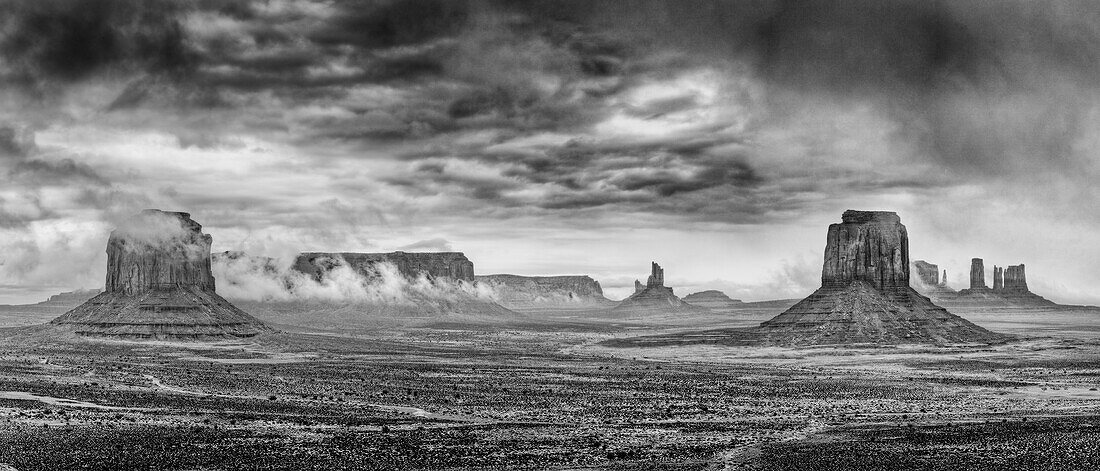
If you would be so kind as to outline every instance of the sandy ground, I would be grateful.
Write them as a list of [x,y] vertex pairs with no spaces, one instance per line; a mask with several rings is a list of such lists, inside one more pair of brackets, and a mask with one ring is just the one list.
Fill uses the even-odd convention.
[[[367,332],[282,333],[248,341],[201,343],[60,339],[41,328],[0,330],[0,462],[21,470],[89,467],[101,469],[910,469],[1095,469],[1100,462],[1100,392],[1100,315],[1084,312],[959,312],[981,326],[1022,336],[1020,341],[994,346],[846,348],[826,347],[801,349],[703,346],[612,348],[599,343],[612,338],[694,329],[692,321],[683,318],[588,320],[569,312],[567,321],[545,316],[535,322],[500,325],[446,325]],[[775,313],[758,311],[717,313],[697,322],[706,328],[749,326]]]

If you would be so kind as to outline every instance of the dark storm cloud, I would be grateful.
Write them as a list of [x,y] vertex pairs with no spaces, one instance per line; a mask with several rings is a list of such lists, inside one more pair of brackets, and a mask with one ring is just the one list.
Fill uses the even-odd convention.
[[84,79],[96,73],[117,69],[157,72],[178,70],[187,66],[189,60],[180,25],[175,16],[177,9],[173,1],[107,0],[88,2],[73,0],[14,0],[0,4],[0,23],[4,32],[0,42],[0,55],[6,64],[2,68],[4,81],[10,84],[20,84],[37,93],[43,93],[57,82],[66,83]]

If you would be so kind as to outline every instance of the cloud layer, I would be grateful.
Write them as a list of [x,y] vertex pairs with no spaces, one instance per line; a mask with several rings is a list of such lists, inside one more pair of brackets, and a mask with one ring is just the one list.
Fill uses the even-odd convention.
[[1100,262],[1093,235],[1100,228],[1097,155],[1100,140],[1100,8],[1093,2],[755,1],[617,2],[209,0],[137,1],[17,0],[0,5],[0,174],[0,285],[93,287],[100,280],[104,236],[119,218],[146,207],[189,211],[215,236],[215,247],[273,254],[310,250],[463,250],[488,271],[539,274],[587,272],[610,279],[633,279],[631,268],[654,258],[681,262],[689,285],[718,284],[754,300],[813,288],[814,276],[788,276],[785,260],[805,259],[815,266],[825,225],[847,208],[898,210],[914,236],[914,253],[950,269],[984,253],[1027,264],[1073,301],[1100,300],[1087,289],[1100,281],[1091,266]]

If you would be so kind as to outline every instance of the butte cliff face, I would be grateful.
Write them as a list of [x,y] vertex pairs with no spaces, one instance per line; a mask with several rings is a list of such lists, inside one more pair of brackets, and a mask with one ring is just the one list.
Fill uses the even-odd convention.
[[320,279],[324,273],[332,269],[340,259],[357,272],[369,278],[377,277],[379,273],[378,268],[381,263],[392,263],[401,274],[409,278],[424,276],[430,279],[445,279],[456,281],[474,282],[475,278],[473,264],[462,252],[441,252],[425,253],[399,252],[387,253],[327,253],[313,252],[300,254],[294,264],[294,269]]
[[197,339],[231,337],[250,337],[270,329],[251,316],[237,308],[215,293],[215,282],[210,269],[210,253],[211,237],[201,232],[201,226],[186,213],[145,210],[113,231],[107,243],[107,272],[104,292],[54,320],[50,324],[70,327],[80,335],[162,339]]
[[[651,262],[651,272],[648,278],[645,287],[621,302],[611,310],[612,314],[618,316],[647,315],[673,313],[707,312],[705,309],[686,303],[675,295],[672,288],[664,286],[664,270],[655,262]],[[636,289],[641,284],[636,283]]]
[[785,345],[934,343],[938,344],[988,342],[1003,340],[1004,336],[990,332],[946,311],[910,288],[908,242],[906,230],[896,213],[890,212],[848,210],[843,214],[841,223],[829,226],[822,276],[822,287],[787,311],[761,324],[759,331],[765,343]]
[[475,277],[477,283],[490,289],[495,300],[507,308],[519,311],[559,310],[578,310],[607,308],[615,304],[606,298],[599,283],[589,276],[522,276],[506,274],[495,274]]

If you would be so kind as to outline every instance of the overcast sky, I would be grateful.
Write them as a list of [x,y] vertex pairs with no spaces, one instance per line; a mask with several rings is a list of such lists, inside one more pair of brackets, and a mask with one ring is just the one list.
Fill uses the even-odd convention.
[[190,212],[214,238],[214,249],[284,257],[299,251],[458,250],[469,255],[478,274],[591,274],[614,297],[623,297],[656,260],[679,295],[713,287],[747,300],[803,297],[819,285],[826,229],[846,209],[895,210],[909,229],[912,257],[940,264],[955,287],[965,287],[970,257],[983,257],[987,268],[1025,262],[1031,290],[1059,302],[1100,302],[1100,125],[1100,3],[1092,1],[578,1],[114,1],[13,0],[0,3],[0,303],[35,301],[62,290],[103,286],[106,235],[120,218],[147,207]]

